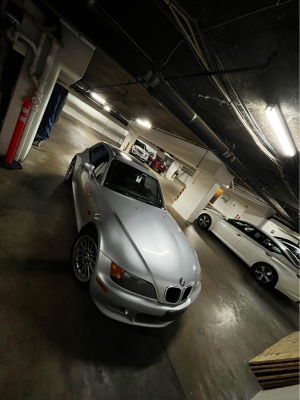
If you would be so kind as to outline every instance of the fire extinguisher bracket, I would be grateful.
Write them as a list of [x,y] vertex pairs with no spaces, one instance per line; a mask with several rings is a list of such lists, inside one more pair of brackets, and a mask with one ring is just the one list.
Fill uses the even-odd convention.
[[23,169],[21,163],[15,160],[11,160],[13,161],[10,163],[5,162],[5,158],[4,156],[0,156],[0,166],[6,169],[13,170]]

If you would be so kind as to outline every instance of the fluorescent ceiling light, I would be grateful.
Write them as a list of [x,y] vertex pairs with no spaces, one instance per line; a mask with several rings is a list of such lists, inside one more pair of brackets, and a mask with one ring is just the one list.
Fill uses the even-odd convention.
[[292,156],[296,153],[295,148],[289,133],[285,124],[285,122],[277,105],[267,105],[265,112],[268,119],[281,145],[284,151],[287,156]]
[[111,108],[107,105],[105,105],[104,108],[105,111],[110,112],[111,110]]
[[137,120],[136,118],[136,122],[141,125],[145,127],[150,128],[152,127],[149,121],[145,120],[142,120],[138,118]]
[[101,104],[105,104],[106,102],[106,101],[103,97],[98,94],[94,92],[91,92],[91,96],[98,102]]

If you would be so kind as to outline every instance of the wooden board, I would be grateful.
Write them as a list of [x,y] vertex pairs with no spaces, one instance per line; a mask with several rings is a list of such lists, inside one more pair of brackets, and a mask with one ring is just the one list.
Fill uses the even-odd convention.
[[289,373],[278,375],[272,375],[266,376],[266,375],[258,377],[256,377],[260,384],[260,381],[274,380],[278,380],[290,378],[299,378],[299,372],[294,372],[296,373]]
[[296,361],[296,362],[275,363],[262,364],[254,365],[249,366],[254,373],[258,370],[268,369],[273,368],[271,369],[280,368],[287,369],[300,367],[300,363]]
[[256,357],[249,361],[249,365],[260,364],[265,364],[271,362],[295,361],[299,361],[299,332],[295,332],[290,335],[284,338],[272,346],[267,349],[262,353]]
[[258,369],[252,370],[255,375],[258,374],[265,374],[270,372],[272,373],[288,371],[295,371],[296,373],[297,369],[299,373],[299,364],[298,366],[294,366],[279,368],[272,368]]

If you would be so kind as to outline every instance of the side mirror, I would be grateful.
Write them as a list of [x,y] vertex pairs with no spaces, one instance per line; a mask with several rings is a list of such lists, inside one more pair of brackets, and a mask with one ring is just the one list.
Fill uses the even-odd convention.
[[93,174],[93,172],[95,168],[95,166],[88,162],[87,162],[83,164],[83,168],[87,171],[89,178],[91,178]]

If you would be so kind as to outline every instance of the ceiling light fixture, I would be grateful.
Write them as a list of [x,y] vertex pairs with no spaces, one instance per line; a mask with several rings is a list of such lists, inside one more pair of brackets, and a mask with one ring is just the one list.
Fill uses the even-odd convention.
[[110,112],[111,110],[111,108],[107,105],[105,105],[104,108],[105,111]]
[[136,122],[141,125],[147,128],[151,128],[152,127],[149,121],[145,120],[142,120],[138,118],[137,120],[136,118]]
[[104,105],[106,102],[106,101],[103,97],[98,94],[94,92],[91,92],[91,96],[98,102],[99,102],[99,103]]
[[268,119],[281,145],[286,155],[292,157],[295,153],[295,147],[289,132],[287,128],[283,117],[280,111],[278,106],[274,104],[266,106],[265,112]]

